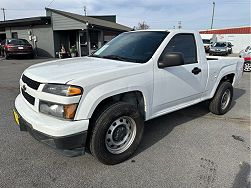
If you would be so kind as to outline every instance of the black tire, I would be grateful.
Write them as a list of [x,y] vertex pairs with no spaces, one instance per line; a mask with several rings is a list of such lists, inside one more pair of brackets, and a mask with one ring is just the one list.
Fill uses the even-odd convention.
[[[98,116],[93,122],[90,138],[90,150],[93,156],[97,159],[104,164],[110,165],[114,165],[122,162],[129,158],[135,151],[139,144],[141,140],[143,132],[144,126],[144,122],[140,114],[135,106],[128,103],[122,102],[118,102],[108,107],[102,112]],[[119,119],[123,117],[129,117],[135,122],[134,127],[135,133],[133,139],[131,140],[131,144],[128,144],[128,148],[124,151],[120,153],[115,154],[109,151],[107,144],[108,141],[106,140],[108,132],[112,126],[117,126],[113,124],[117,120],[121,120]],[[111,135],[113,139],[114,135]]]
[[4,57],[6,60],[9,59],[9,54],[4,51]]
[[30,59],[34,59],[34,54],[29,54],[28,57]]
[[[229,109],[230,109],[233,96],[233,87],[231,83],[227,82],[222,82],[218,87],[214,96],[211,100],[209,106],[209,110],[214,114],[218,115],[222,115],[229,111]],[[225,105],[224,104],[223,106],[225,98],[226,99],[227,101]],[[228,94],[229,95],[229,99],[228,96]]]

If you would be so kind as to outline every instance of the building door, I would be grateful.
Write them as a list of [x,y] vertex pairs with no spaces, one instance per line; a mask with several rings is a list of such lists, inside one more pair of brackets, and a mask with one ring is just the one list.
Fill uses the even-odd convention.
[[88,44],[87,37],[87,33],[84,31],[80,31],[79,34],[80,48],[79,46],[80,50],[80,54],[81,56],[85,56],[89,55]]

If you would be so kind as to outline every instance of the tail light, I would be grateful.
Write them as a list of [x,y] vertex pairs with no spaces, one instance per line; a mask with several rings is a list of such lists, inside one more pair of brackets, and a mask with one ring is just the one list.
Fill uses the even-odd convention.
[[244,61],[251,61],[251,57],[244,57]]
[[7,49],[12,48],[14,48],[14,46],[10,45],[6,45],[6,47]]

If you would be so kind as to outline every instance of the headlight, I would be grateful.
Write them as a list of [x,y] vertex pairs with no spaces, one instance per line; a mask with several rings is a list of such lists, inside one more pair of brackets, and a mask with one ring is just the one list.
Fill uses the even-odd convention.
[[39,109],[40,112],[48,115],[55,116],[60,118],[69,119],[73,119],[75,115],[77,107],[77,104],[72,104],[66,105],[51,103],[53,102],[48,102],[40,100]]
[[63,96],[70,96],[81,95],[83,90],[81,87],[75,86],[66,85],[52,84],[46,84],[43,89],[42,91],[44,92],[53,94]]

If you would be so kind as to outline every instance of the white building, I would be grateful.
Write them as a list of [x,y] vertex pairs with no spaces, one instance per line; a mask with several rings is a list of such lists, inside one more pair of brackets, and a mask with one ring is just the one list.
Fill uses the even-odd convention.
[[217,41],[230,42],[234,45],[233,48],[233,53],[238,53],[242,50],[246,48],[247,46],[251,46],[251,26],[245,26],[245,27],[227,28],[222,29],[218,29],[206,30],[200,31],[201,34],[215,34],[217,39]]

